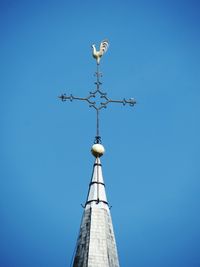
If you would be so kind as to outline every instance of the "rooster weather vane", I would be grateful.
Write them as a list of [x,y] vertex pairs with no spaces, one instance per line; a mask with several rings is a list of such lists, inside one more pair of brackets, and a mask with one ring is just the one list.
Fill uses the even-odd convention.
[[[68,97],[65,93],[58,97],[63,101],[70,100],[70,101],[77,100],[88,102],[89,106],[90,107],[94,108],[96,111],[96,134],[94,143],[97,144],[101,144],[101,140],[99,128],[99,114],[101,109],[106,108],[109,103],[120,103],[124,105],[128,104],[133,107],[136,103],[136,101],[132,98],[131,98],[127,100],[125,98],[121,100],[116,100],[110,99],[107,95],[107,93],[105,93],[100,90],[100,85],[101,87],[102,83],[100,80],[100,76],[101,78],[103,73],[99,72],[99,66],[101,57],[102,57],[107,50],[109,46],[109,44],[108,40],[103,40],[100,45],[100,47],[99,51],[97,51],[94,43],[92,46],[92,54],[93,56],[96,60],[97,65],[97,69],[95,73],[96,79],[95,86],[96,84],[96,90],[93,92],[89,92],[89,95],[86,97],[76,97],[71,94]],[[93,101],[95,97],[96,100],[98,96],[100,99],[104,99],[104,102],[97,103],[96,101]]]

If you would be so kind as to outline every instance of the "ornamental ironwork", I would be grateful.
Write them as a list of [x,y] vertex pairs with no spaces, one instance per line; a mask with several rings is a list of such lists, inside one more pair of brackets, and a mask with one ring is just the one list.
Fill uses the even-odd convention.
[[[99,57],[95,56],[94,56],[94,52],[93,50],[93,55],[96,60],[97,60],[97,69],[95,73],[96,79],[95,84],[97,89],[93,92],[89,92],[89,95],[85,97],[78,97],[71,95],[73,94],[67,95],[65,93],[60,95],[59,98],[64,102],[68,100],[72,102],[74,100],[78,100],[87,102],[89,105],[89,107],[94,108],[96,111],[96,134],[94,143],[101,143],[100,131],[99,126],[99,114],[101,109],[106,108],[111,103],[117,103],[121,104],[125,106],[127,104],[133,107],[136,103],[136,101],[134,98],[126,99],[124,98],[120,100],[111,99],[107,94],[107,93],[101,91],[100,86],[101,88],[102,82],[100,81],[100,77],[102,77],[102,73],[99,70],[99,66],[100,58],[103,54]],[[103,41],[105,44],[105,42],[109,43],[107,41]]]

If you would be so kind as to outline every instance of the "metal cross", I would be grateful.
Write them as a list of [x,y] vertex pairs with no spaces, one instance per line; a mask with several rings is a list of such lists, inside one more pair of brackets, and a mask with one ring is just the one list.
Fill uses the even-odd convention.
[[[100,85],[101,87],[102,83],[100,80],[100,77],[102,77],[102,73],[99,72],[99,66],[97,63],[97,70],[95,73],[95,75],[97,79],[95,83],[96,85],[96,90],[93,92],[89,92],[89,95],[86,97],[85,98],[81,97],[76,97],[71,94],[68,97],[65,93],[58,97],[63,101],[70,100],[71,102],[74,100],[79,100],[88,102],[89,106],[90,107],[94,108],[96,111],[96,134],[94,143],[101,143],[101,139],[99,131],[99,114],[101,109],[106,108],[109,103],[120,103],[124,105],[129,104],[130,106],[134,106],[136,103],[136,101],[132,98],[131,98],[127,100],[125,98],[121,100],[116,100],[110,99],[107,95],[107,93],[105,93],[100,90]],[[104,99],[104,102],[100,102],[99,104],[92,100],[95,98],[99,95],[100,99]]]

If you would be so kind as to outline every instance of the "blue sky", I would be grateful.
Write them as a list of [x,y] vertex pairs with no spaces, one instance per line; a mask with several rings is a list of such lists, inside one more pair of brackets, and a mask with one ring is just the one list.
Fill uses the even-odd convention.
[[200,191],[200,166],[199,162],[200,136],[199,116],[200,112],[200,6],[199,1],[89,1],[34,1],[0,1],[1,38],[0,47],[1,68],[0,81],[0,123],[1,127],[0,136],[1,147],[0,152],[0,212],[1,216],[0,227],[1,244],[0,249],[0,267],[59,267],[70,266],[83,211],[80,204],[85,202],[94,159],[90,153],[95,134],[95,112],[84,103],[72,102],[61,103],[56,97],[62,93],[85,96],[95,88],[94,81],[95,62],[91,56],[91,44],[98,44],[105,38],[109,39],[111,46],[101,62],[103,89],[112,98],[117,99],[135,97],[138,103],[134,108],[127,106],[111,105],[101,113],[101,134],[106,153],[102,159],[104,177],[109,203],[113,206],[111,210],[121,265],[128,267],[200,267],[200,217],[199,213]]

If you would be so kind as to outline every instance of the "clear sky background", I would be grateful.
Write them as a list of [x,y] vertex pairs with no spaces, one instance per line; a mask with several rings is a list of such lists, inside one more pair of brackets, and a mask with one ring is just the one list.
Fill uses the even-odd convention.
[[77,238],[83,210],[80,204],[85,202],[94,159],[90,153],[95,134],[95,113],[86,103],[70,102],[63,103],[56,97],[62,93],[85,97],[95,87],[94,82],[95,62],[91,55],[91,43],[99,44],[105,37],[110,40],[110,48],[101,61],[103,88],[111,98],[118,99],[134,97],[139,103],[134,107],[112,104],[101,113],[101,134],[106,153],[102,159],[104,178],[114,226],[121,266],[134,267],[200,267],[200,214],[199,210],[200,198],[200,124],[200,2],[195,0],[181,1],[93,1],[89,0],[59,1],[8,1],[0,1],[0,61],[0,124],[1,128],[0,135],[0,267],[61,267],[70,266]]

